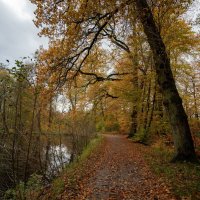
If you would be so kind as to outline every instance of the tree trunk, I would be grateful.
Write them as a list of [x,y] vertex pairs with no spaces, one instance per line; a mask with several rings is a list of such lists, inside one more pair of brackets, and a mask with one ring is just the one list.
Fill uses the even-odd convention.
[[172,126],[174,142],[176,154],[172,161],[182,161],[184,160],[194,162],[192,161],[197,161],[192,138],[186,114],[182,105],[182,101],[178,93],[172,73],[170,64],[170,60],[166,52],[166,48],[156,25],[151,11],[148,5],[147,0],[136,0],[136,6],[139,14],[138,15],[142,24],[150,46],[153,53],[154,60],[155,64],[155,68],[158,78],[158,83],[161,89],[163,96],[163,103],[168,113],[171,126]]
[[131,116],[131,124],[129,133],[128,138],[134,137],[135,133],[136,135],[137,129],[137,111],[135,107],[136,107],[134,104]]
[[[129,53],[129,56],[132,62],[132,68],[133,66],[132,72],[132,76],[133,92],[134,96],[133,97],[133,104],[131,118],[131,124],[128,138],[134,137],[135,133],[136,134],[138,126],[137,122],[138,114],[138,105],[139,101],[138,84],[138,51],[137,45],[135,42],[134,55],[131,54],[131,52],[127,52]],[[135,36],[136,38],[136,35]]]
[[151,81],[150,79],[148,87],[147,96],[146,104],[144,108],[144,118],[143,127],[146,133],[148,133],[147,127],[148,117],[150,109],[150,103],[151,89]]
[[195,118],[198,120],[199,119],[198,110],[197,101],[196,94],[196,90],[195,77],[192,77],[192,81],[193,91],[194,105]]
[[3,106],[2,119],[3,125],[4,133],[8,134],[9,132],[8,125],[7,127],[6,113],[6,97],[4,97],[3,102]]
[[156,90],[157,86],[156,88],[156,84],[155,84],[153,96],[152,100],[152,104],[149,116],[149,118],[146,128],[148,131],[150,129],[152,121],[153,121],[153,117],[155,106],[156,92],[157,88]]
[[[133,104],[131,118],[131,124],[130,128],[129,135],[128,137],[130,138],[134,136],[136,134],[137,130],[137,124],[138,108],[138,94],[139,96],[138,91],[138,76],[137,65],[135,61],[135,65],[133,67],[133,71],[132,76],[133,74],[133,80],[132,80],[134,92],[135,93],[133,99]],[[136,56],[135,59],[137,59]]]
[[33,107],[31,120],[30,133],[28,141],[28,145],[26,158],[25,165],[24,178],[24,182],[26,183],[28,179],[28,175],[29,159],[31,151],[31,146],[33,135],[34,124],[35,114],[37,103],[37,99],[38,95],[36,91],[34,94],[34,98]]

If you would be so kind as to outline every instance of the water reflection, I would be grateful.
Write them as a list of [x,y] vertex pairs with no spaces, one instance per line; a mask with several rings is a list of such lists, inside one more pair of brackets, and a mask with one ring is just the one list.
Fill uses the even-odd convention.
[[[51,145],[48,153],[49,155],[49,160],[46,172],[46,176],[49,177],[55,176],[63,169],[66,164],[69,164],[71,156],[71,152],[67,146],[63,144],[59,145]],[[44,150],[46,156],[46,149],[45,151]]]
[[[83,150],[84,146],[88,144],[89,139],[87,135],[59,135],[54,134],[42,135],[34,135],[31,139],[31,143],[29,143],[29,135],[23,134],[16,135],[3,135],[0,139],[0,200],[6,190],[13,188],[21,182],[26,182],[32,174],[36,174],[41,175],[44,183],[49,183],[52,179],[56,177],[61,170],[68,164],[76,158]],[[29,152],[29,154],[26,153]]]
[[72,146],[73,146],[72,137],[68,135],[46,135],[39,136],[37,135],[32,138],[29,151],[29,155],[27,158],[27,150],[29,146],[28,139],[28,135],[16,135],[18,136],[10,135],[4,135],[4,137],[0,138],[0,200],[3,193],[8,189],[13,187],[21,181],[25,181],[25,169],[28,168],[27,174],[27,178],[29,178],[31,174],[35,173],[43,176],[44,182],[48,182],[52,180],[70,161],[73,153]]

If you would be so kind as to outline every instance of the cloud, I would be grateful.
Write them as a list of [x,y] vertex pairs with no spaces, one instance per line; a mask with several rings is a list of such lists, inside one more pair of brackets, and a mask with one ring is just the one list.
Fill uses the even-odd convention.
[[25,56],[30,56],[40,47],[38,46],[44,45],[44,47],[47,47],[48,40],[44,38],[40,38],[37,34],[39,30],[35,26],[32,20],[34,16],[33,11],[34,11],[34,7],[29,1],[25,0],[14,0],[10,1],[6,0],[0,0],[0,25],[1,29],[0,34],[0,62],[5,63],[5,60],[8,59],[12,62],[15,60]]

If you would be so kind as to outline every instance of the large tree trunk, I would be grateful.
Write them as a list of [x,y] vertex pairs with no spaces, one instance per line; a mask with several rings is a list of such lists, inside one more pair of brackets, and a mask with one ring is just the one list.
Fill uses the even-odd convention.
[[171,124],[173,132],[174,142],[176,153],[175,157],[174,157],[173,161],[179,161],[183,160],[190,161],[195,161],[197,160],[194,148],[194,146],[186,114],[182,105],[182,101],[178,93],[172,73],[170,64],[170,60],[166,52],[166,48],[156,25],[151,11],[148,5],[147,0],[136,0],[136,6],[139,14],[138,15],[142,24],[150,46],[153,53],[154,60],[155,64],[155,68],[158,78],[158,83],[161,89],[163,96],[163,103],[169,115],[170,124]]

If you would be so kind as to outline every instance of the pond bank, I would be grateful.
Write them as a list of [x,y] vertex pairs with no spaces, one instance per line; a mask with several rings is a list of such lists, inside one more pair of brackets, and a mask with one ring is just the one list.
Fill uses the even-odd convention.
[[72,187],[71,188],[71,189],[76,190],[77,182],[80,177],[84,175],[85,165],[89,157],[94,153],[91,152],[96,152],[103,142],[103,136],[99,135],[92,139],[79,156],[72,162],[67,165],[60,173],[60,175],[56,178],[54,178],[52,182],[44,187],[42,185],[42,180],[37,176],[32,176],[27,185],[27,187],[23,195],[24,195],[22,199],[34,200],[39,199],[47,199],[51,200],[56,199],[63,193],[68,186]]
[[[10,144],[12,144],[12,140],[8,137],[6,138],[5,143],[7,145],[5,153],[0,158],[0,173],[1,177],[0,184],[0,199],[11,199],[9,200],[19,199],[21,200],[26,199],[30,200],[36,198],[33,198],[34,194],[39,192],[43,186],[47,187],[64,170],[68,165],[71,166],[73,162],[73,160],[77,160],[82,154],[83,150],[90,140],[96,136],[94,135],[89,138],[79,134],[79,137],[74,137],[67,135],[48,135],[48,137],[44,136],[40,137],[39,142],[38,141],[38,137],[33,137],[35,145],[31,145],[31,152],[29,158],[28,172],[29,174],[27,181],[24,181],[23,174],[25,167],[26,162],[22,162],[26,155],[26,149],[27,145],[21,138],[19,148],[23,145],[24,151],[18,151],[17,157],[13,162],[9,158],[12,153],[12,148],[10,148]],[[17,173],[16,181],[8,183],[9,178],[13,181],[12,176],[13,172],[11,167],[13,163],[17,163],[19,157],[23,159],[20,160],[20,166],[15,169]],[[5,164],[5,158],[8,163],[2,166],[3,160]],[[4,166],[11,170],[7,173],[9,171],[4,169]],[[31,196],[26,198],[26,194],[27,195]],[[2,180],[3,174],[5,178]]]
[[[164,182],[151,171],[144,158],[144,151],[147,147],[140,144],[136,144],[127,139],[126,136],[114,135],[104,135],[103,141],[85,161],[82,165],[76,168],[70,175],[66,174],[55,182],[48,195],[45,195],[40,199],[45,200],[51,200],[55,199],[60,200],[78,200],[85,199],[89,200],[96,199],[110,199],[123,200],[129,199],[136,200],[140,199],[143,200],[156,199],[169,200],[175,199]],[[62,188],[59,186],[63,187],[59,192],[58,188]],[[53,188],[57,188],[57,192],[53,193],[56,189]]]

